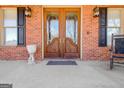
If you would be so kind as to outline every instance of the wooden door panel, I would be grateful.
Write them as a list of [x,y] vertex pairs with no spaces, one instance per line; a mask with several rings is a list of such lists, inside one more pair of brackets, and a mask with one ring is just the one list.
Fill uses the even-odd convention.
[[64,54],[64,58],[79,58],[80,54],[80,10],[78,9],[70,10],[72,9],[66,9],[65,12],[65,20],[64,18],[65,22],[65,34],[64,32],[65,43],[64,47],[65,49]]
[[[65,58],[77,58],[81,55],[79,55],[80,49],[80,9],[76,8],[47,8],[48,9],[44,9],[44,37],[45,35],[44,40],[44,45],[45,57],[50,57],[54,58],[58,57]],[[48,20],[49,19],[53,18],[53,20],[57,18],[53,15],[56,15],[57,14],[58,21],[58,25],[54,25],[52,26],[54,27],[48,28],[48,23],[49,23],[50,26],[52,22],[48,22]],[[55,35],[56,31],[58,31],[58,35],[57,36]],[[75,18],[76,21],[70,20],[73,19],[74,16],[75,17]],[[57,26],[58,28],[58,30],[55,29],[54,26]],[[48,17],[49,15],[53,16],[49,18]],[[69,19],[69,21],[65,20],[68,19]],[[69,15],[69,16],[66,15],[70,14]],[[73,17],[73,13],[74,15]],[[68,29],[67,27],[68,25]],[[74,25],[76,26],[73,26]]]
[[59,31],[59,17],[60,19],[59,11],[55,9],[54,11],[50,9],[45,9],[44,14],[45,14],[44,17],[45,31],[45,35],[44,33],[45,37],[44,39],[45,43],[45,46],[44,44],[45,50],[45,57],[59,57],[60,53],[59,35],[60,34]]
[[59,38],[54,38],[51,43],[47,46],[47,52],[52,53],[58,53],[59,51]]
[[77,53],[78,51],[78,46],[71,40],[73,39],[67,38],[66,37],[66,42],[65,40],[66,44],[65,48],[66,46],[65,50],[66,48],[66,53]]
[[79,55],[79,53],[64,53],[64,58],[69,58],[73,59],[81,57]]

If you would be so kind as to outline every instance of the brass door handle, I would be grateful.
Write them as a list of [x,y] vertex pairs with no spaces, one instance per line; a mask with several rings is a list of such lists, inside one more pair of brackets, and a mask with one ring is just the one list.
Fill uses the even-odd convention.
[[59,41],[61,45],[62,42],[64,45],[65,39],[66,38],[61,39],[60,37]]
[[61,37],[59,40],[59,41],[61,45],[61,40],[62,42]]
[[65,38],[63,38],[63,45],[65,41]]

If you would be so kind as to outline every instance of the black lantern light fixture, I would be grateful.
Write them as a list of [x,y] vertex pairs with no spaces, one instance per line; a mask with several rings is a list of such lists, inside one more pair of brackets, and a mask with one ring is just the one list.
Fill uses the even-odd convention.
[[93,10],[93,17],[98,17],[99,15],[99,7],[96,6]]
[[31,17],[31,8],[27,7],[25,9],[25,16],[30,17]]

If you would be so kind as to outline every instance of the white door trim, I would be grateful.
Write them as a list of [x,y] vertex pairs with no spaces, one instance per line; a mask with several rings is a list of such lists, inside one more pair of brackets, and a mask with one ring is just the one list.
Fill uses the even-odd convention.
[[50,8],[48,7],[56,8],[60,7],[58,8],[69,7],[76,7],[81,9],[81,13],[79,14],[81,14],[81,18],[80,29],[81,30],[80,33],[81,33],[80,40],[80,58],[82,61],[83,57],[83,53],[82,55],[83,51],[81,50],[83,50],[82,43],[82,39],[83,39],[82,35],[83,29],[82,24],[83,26],[83,6],[82,5],[80,6],[42,6],[42,59],[44,59],[44,13],[43,15],[44,11],[44,8]]
[[82,35],[83,31],[83,6],[81,6],[81,21],[80,28],[81,26],[80,30],[81,28],[80,35],[81,35],[80,38],[80,58],[82,61],[83,57],[83,41],[82,43],[83,39],[83,35],[82,37],[83,33]]
[[41,18],[42,16],[42,43],[41,41],[42,45],[42,59],[44,59],[44,16],[43,12],[44,14],[43,9],[43,5],[41,10],[42,12]]

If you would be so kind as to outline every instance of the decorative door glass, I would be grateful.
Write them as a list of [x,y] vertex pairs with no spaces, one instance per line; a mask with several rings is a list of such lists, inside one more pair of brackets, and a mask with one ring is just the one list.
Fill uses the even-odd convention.
[[47,44],[50,44],[54,38],[58,38],[59,36],[59,22],[58,15],[56,14],[48,14],[47,19]]
[[74,43],[77,44],[78,42],[78,38],[77,40],[78,36],[78,19],[76,14],[74,13],[68,13],[66,16],[66,38],[71,38]]

